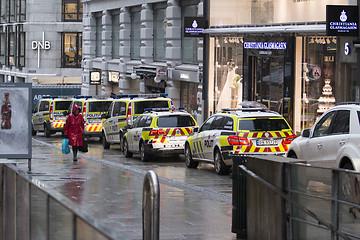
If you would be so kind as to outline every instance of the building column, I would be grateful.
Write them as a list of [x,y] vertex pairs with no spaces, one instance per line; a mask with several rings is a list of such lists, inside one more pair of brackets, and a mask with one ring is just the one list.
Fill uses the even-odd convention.
[[142,4],[141,17],[141,31],[140,29],[141,47],[140,52],[141,60],[142,64],[152,63],[153,61],[153,32],[154,34],[153,27],[153,20],[154,22],[153,11],[149,4]]
[[105,10],[107,11],[103,11],[102,16],[102,60],[104,64],[104,68],[102,70],[102,87],[101,94],[104,95],[110,95],[112,89],[109,85],[108,68],[106,63],[110,60],[112,59],[112,20],[110,12],[110,11]]
[[[167,43],[166,52],[165,58],[166,58],[167,67],[171,73],[171,70],[181,63],[181,27],[182,23],[181,18],[181,8],[179,5],[178,1],[174,0],[168,0],[167,2],[166,17],[167,21],[166,36]],[[180,82],[176,81],[171,78],[171,74],[169,74],[165,91],[166,91],[174,102],[175,106],[180,106]]]
[[96,40],[96,23],[94,15],[90,13],[88,13],[84,15],[83,22],[84,27],[83,36],[83,43],[82,50],[83,58],[82,63],[83,67],[82,78],[82,85],[81,94],[84,95],[95,95],[95,88],[94,86],[90,86],[90,72],[92,68],[92,59],[95,58]]
[[[206,52],[204,55],[204,51],[210,51],[205,46],[204,38],[199,38],[198,58],[199,66],[199,74],[202,74],[202,82],[198,84],[197,101],[198,106],[196,119],[199,124],[203,122],[204,120],[204,106],[203,93],[204,73],[206,71],[208,71],[208,66],[204,67],[204,56],[206,57],[210,56]],[[203,0],[201,0],[199,4],[198,5],[198,16],[203,17],[204,17],[204,4]]]
[[124,7],[120,9],[120,31],[119,35],[120,41],[119,53],[120,57],[119,70],[119,94],[127,94],[131,93],[130,84],[130,79],[126,77],[126,63],[130,61],[130,46],[131,20],[130,13],[127,8]]

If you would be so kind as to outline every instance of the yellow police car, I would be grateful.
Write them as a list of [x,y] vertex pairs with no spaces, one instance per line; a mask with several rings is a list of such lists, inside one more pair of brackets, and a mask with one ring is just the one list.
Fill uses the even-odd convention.
[[296,137],[291,128],[284,118],[280,114],[261,108],[240,108],[236,109],[223,109],[222,113],[218,113],[208,118],[198,129],[194,129],[193,133],[187,138],[184,151],[186,164],[187,168],[196,168],[200,161],[208,162],[214,164],[215,171],[219,174],[227,174],[232,164],[232,160],[229,156],[230,153],[235,154],[274,154],[285,155],[292,140]]
[[85,122],[84,127],[84,135],[90,137],[102,137],[102,125],[105,120],[102,116],[102,114],[107,113],[110,105],[114,99],[108,97],[102,96],[75,96],[71,105],[68,110],[68,114],[70,114],[75,104],[80,107],[80,112],[83,116]]
[[35,106],[33,110],[32,119],[32,135],[35,136],[39,132],[44,132],[46,137],[50,137],[54,133],[59,132],[63,132],[64,126],[66,119],[65,113],[68,109],[72,101],[71,99],[61,98],[53,96],[54,97],[45,97],[38,101]]
[[132,125],[133,121],[142,114],[144,113],[144,109],[149,108],[173,108],[173,101],[167,97],[167,94],[132,94],[130,95],[116,95],[112,96],[114,99],[108,110],[108,113],[103,116],[107,120],[103,123],[102,134],[102,141],[104,149],[109,149],[111,144],[120,144],[121,152],[123,149],[123,142],[125,131],[124,125]]
[[169,111],[169,107],[164,109],[150,109],[136,119],[131,127],[128,125],[124,126],[129,129],[125,135],[124,144],[124,151],[125,157],[132,157],[133,153],[140,153],[141,161],[148,161],[152,155],[177,155],[184,152],[184,144],[186,139],[197,125],[195,119],[188,113],[182,109]]

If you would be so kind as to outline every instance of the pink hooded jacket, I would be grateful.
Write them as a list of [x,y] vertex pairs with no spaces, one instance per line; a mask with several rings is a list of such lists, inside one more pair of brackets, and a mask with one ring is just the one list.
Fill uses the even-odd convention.
[[82,146],[83,144],[83,139],[82,135],[84,132],[84,121],[83,117],[80,113],[77,115],[75,115],[75,112],[78,108],[80,111],[80,107],[75,104],[72,112],[67,118],[64,129],[64,134],[68,137],[69,141],[69,145],[74,146]]

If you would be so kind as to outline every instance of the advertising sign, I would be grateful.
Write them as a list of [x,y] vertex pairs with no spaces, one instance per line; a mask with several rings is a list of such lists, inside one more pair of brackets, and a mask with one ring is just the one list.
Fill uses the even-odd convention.
[[358,36],[358,22],[359,20],[358,7],[356,6],[330,5],[326,5],[326,34],[330,36]]
[[184,17],[184,37],[202,37],[203,35],[204,30],[205,26],[205,19],[202,17]]
[[101,85],[101,72],[99,71],[94,71],[90,72],[90,85]]
[[32,142],[31,133],[32,95],[31,91],[32,83],[0,83],[0,93],[1,115],[0,140],[0,158],[25,158],[29,159],[32,158]]

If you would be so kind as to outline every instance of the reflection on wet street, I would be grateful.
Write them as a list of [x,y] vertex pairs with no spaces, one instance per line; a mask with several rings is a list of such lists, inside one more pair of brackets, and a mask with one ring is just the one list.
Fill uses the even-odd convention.
[[[204,164],[200,165],[198,169],[187,169],[182,155],[180,158],[157,158],[144,164],[136,154],[133,158],[125,158],[116,145],[105,151],[96,138],[89,140],[89,153],[79,155],[79,161],[73,163],[71,154],[65,155],[61,154],[61,135],[56,135],[50,138],[44,138],[41,134],[33,139],[32,177],[44,183],[49,188],[55,189],[79,205],[80,209],[87,212],[103,222],[125,239],[142,239],[142,198],[143,178],[147,170],[153,170],[158,174],[160,183],[160,239],[236,239],[235,234],[231,233],[231,179],[227,176],[220,176],[215,173],[212,165]],[[27,169],[27,163],[19,163],[17,167]]]

